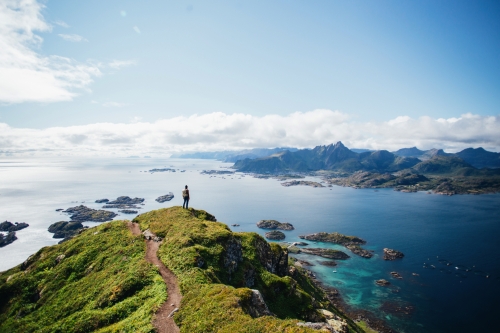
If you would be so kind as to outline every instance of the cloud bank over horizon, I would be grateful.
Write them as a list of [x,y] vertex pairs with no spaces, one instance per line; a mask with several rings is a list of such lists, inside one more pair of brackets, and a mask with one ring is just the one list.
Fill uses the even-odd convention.
[[385,122],[361,122],[354,120],[348,115],[339,111],[318,109],[307,112],[295,112],[285,116],[277,115],[254,116],[240,113],[228,114],[219,112],[161,119],[154,122],[143,122],[135,120],[130,123],[97,123],[79,126],[55,127],[43,129],[15,128],[0,122],[0,156],[58,155],[79,156],[121,156],[140,155],[167,156],[173,153],[192,151],[209,151],[283,147],[309,148],[341,141],[349,148],[385,149],[391,151],[406,147],[416,146],[420,149],[441,148],[448,152],[455,152],[470,147],[482,147],[491,151],[500,151],[500,116],[484,116],[465,114],[457,118],[439,119],[425,116],[414,119],[403,115]]

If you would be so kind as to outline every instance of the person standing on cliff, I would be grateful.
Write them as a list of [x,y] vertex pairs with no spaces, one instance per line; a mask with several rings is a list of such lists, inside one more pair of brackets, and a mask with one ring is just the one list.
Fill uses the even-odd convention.
[[190,197],[188,187],[189,186],[185,185],[185,189],[182,192],[182,196],[184,200],[183,207],[183,208],[188,209],[188,205]]

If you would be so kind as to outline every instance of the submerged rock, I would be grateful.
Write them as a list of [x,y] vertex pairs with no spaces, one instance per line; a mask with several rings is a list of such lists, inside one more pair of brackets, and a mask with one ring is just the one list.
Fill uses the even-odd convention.
[[385,248],[383,250],[384,254],[383,259],[386,260],[393,260],[404,257],[404,255],[403,253],[393,249]]
[[257,223],[257,227],[259,228],[266,229],[271,229],[290,230],[294,230],[294,226],[292,224],[285,222],[284,223],[274,220],[262,220]]
[[135,210],[130,210],[126,209],[124,210],[120,210],[118,211],[124,214],[136,214],[139,212]]
[[334,261],[318,261],[319,264],[325,266],[332,267],[337,266],[337,263]]
[[265,233],[265,237],[268,239],[275,240],[281,240],[285,239],[286,236],[285,235],[283,232],[275,230],[268,232]]
[[160,203],[161,203],[172,200],[174,198],[174,194],[171,192],[168,193],[168,194],[161,196],[154,200],[156,201]]

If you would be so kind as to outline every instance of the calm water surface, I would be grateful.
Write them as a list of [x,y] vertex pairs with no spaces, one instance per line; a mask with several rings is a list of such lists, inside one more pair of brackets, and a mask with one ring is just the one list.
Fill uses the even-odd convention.
[[[94,201],[101,198],[114,199],[121,195],[146,198],[142,212],[182,204],[181,193],[184,185],[189,185],[192,207],[206,210],[215,215],[219,221],[229,224],[238,223],[241,227],[231,228],[236,231],[254,231],[263,235],[264,231],[255,227],[255,223],[262,219],[275,219],[292,223],[296,229],[285,233],[288,241],[299,241],[299,235],[323,231],[356,235],[368,241],[366,248],[374,251],[375,255],[372,259],[363,259],[336,245],[317,243],[309,246],[337,248],[351,255],[351,259],[339,262],[335,268],[317,265],[310,267],[324,282],[339,289],[346,302],[353,307],[370,310],[401,332],[494,332],[495,317],[500,307],[500,195],[462,196],[442,196],[423,193],[401,193],[390,190],[357,190],[339,187],[326,188],[296,187],[284,187],[276,180],[257,179],[239,174],[220,176],[201,175],[200,171],[206,169],[219,169],[232,165],[208,160],[148,159],[57,159],[46,160],[1,158],[0,163],[0,220],[27,222],[31,227],[17,232],[18,240],[0,250],[0,270],[8,269],[20,263],[41,247],[58,243],[46,229],[53,222],[69,219],[67,215],[54,210],[84,204],[92,208],[101,208]],[[382,260],[383,247],[394,248],[406,254],[404,259],[392,262]],[[398,315],[387,309],[395,306],[412,306],[414,310],[411,315]],[[172,191],[176,195],[172,201],[160,204],[153,199]],[[144,171],[164,167],[176,168],[177,172],[150,173]],[[382,278],[391,281],[390,287],[377,287],[373,281]],[[390,278],[390,271],[398,271],[403,277],[402,281]],[[305,255],[299,256],[315,264],[321,258]],[[135,215],[120,215],[115,219],[132,219]],[[96,224],[88,221],[89,227]]]

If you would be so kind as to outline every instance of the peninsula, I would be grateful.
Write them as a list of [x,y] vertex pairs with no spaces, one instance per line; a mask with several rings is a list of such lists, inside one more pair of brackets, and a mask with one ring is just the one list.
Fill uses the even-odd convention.
[[[364,332],[363,328],[344,314],[338,307],[334,306],[328,292],[315,282],[308,271],[296,265],[289,259],[287,250],[276,243],[269,243],[256,233],[233,233],[226,224],[217,222],[214,216],[202,210],[173,207],[140,214],[132,223],[125,221],[114,221],[84,230],[64,243],[43,248],[19,265],[0,274],[0,331],[17,332],[63,331],[68,332],[144,332],[163,331],[155,313],[164,313],[173,319],[174,331],[194,333],[227,332],[332,332]],[[142,233],[147,234],[151,240],[145,241]],[[171,301],[164,303],[172,295],[178,295]]]

